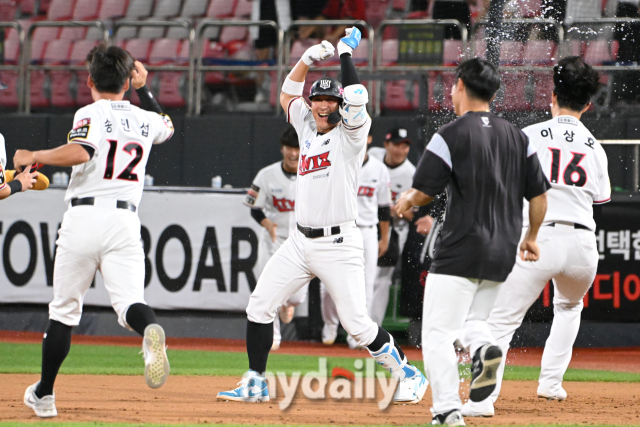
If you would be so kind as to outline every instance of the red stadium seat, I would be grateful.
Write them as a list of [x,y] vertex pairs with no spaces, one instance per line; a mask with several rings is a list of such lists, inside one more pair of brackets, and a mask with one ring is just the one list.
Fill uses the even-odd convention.
[[[77,106],[84,106],[93,102],[91,91],[87,85],[87,82],[89,74],[87,71],[75,71],[76,91],[75,102]],[[87,55],[98,43],[97,41],[89,40],[82,40],[74,42],[70,56],[69,63],[76,66],[85,64]]]
[[125,42],[123,48],[129,52],[133,57],[135,59],[142,62],[146,62],[148,61],[151,48],[151,40],[147,39],[132,39]]
[[522,65],[524,56],[524,47],[523,43],[514,41],[503,41],[500,50],[500,64],[510,66],[517,66]]
[[407,80],[398,80],[396,81],[389,81],[385,83],[384,92],[382,99],[382,108],[390,110],[401,111],[413,110],[419,108],[419,95],[417,83]]
[[11,1],[4,1],[0,2],[0,21],[14,21],[18,8],[18,2],[9,0]]
[[16,39],[7,39],[4,43],[4,63],[7,65],[13,65],[18,64],[20,50],[19,52],[19,41]]
[[366,7],[365,11],[366,15],[366,21],[375,29],[377,29],[382,21],[386,18],[387,10],[389,6],[388,0],[366,0]]
[[190,18],[203,16],[206,14],[207,8],[209,4],[209,0],[185,0],[182,8],[180,12],[179,16],[185,18]]
[[497,111],[526,111],[531,108],[526,96],[526,88],[529,75],[525,72],[518,72],[510,71],[503,74],[501,78],[501,87],[500,91],[504,95],[495,101]]
[[247,18],[251,17],[253,4],[252,0],[237,0],[233,13],[233,16],[239,18]]
[[[158,71],[159,77],[160,89],[157,95],[158,101],[163,107],[172,108],[177,108],[185,106],[186,102],[180,91],[180,84],[184,79],[185,73],[178,71]],[[156,65],[175,64],[178,59],[179,50],[181,50],[182,41],[172,39],[160,39],[154,41],[151,50],[149,57],[149,65]]]
[[442,82],[442,92],[443,96],[441,104],[441,108],[447,110],[453,110],[454,108],[451,95],[452,88],[456,80],[456,76],[455,72],[444,72],[441,74]]
[[[357,49],[353,53],[352,58],[355,65],[364,65],[368,64],[369,60],[368,53],[369,55],[368,48],[368,39],[362,39]],[[336,62],[340,61],[337,54],[337,48],[336,50]]]
[[524,56],[524,65],[531,65],[540,66],[547,65],[552,65],[556,62],[557,48],[555,43],[551,41],[535,40],[529,42],[525,45]]
[[[8,86],[8,88],[0,92],[0,106],[14,108],[18,106],[18,71],[0,71],[0,81]],[[17,38],[15,39],[6,39],[4,46],[4,59],[5,65],[17,65],[19,61],[19,44]]]
[[462,42],[457,40],[444,39],[443,56],[443,61],[444,65],[449,66],[459,65],[463,53]]
[[57,39],[61,28],[57,27],[37,27],[33,33],[32,40],[45,42],[46,41]]
[[[75,0],[52,0],[49,6],[47,14],[47,20],[49,21],[68,20],[72,18],[75,2]],[[41,6],[42,8],[42,1]]]
[[593,40],[586,43],[585,48],[584,54],[583,58],[585,62],[591,65],[601,65],[605,62],[612,61],[613,57],[608,40]]
[[295,65],[300,59],[306,50],[310,47],[321,42],[319,39],[307,39],[303,41],[299,40],[294,42],[291,49],[289,65]]
[[[49,99],[46,97],[44,89],[46,83],[47,77],[45,72],[41,70],[35,70],[30,72],[30,103],[32,108],[45,108],[49,106]],[[42,63],[46,42],[42,41],[34,40],[31,45],[31,63],[36,64]]]
[[476,38],[473,42],[473,53],[475,57],[485,58],[486,56],[486,51],[487,47],[486,40],[482,38]]
[[20,10],[22,15],[35,15],[37,11],[37,1],[35,0],[22,0],[19,2]]
[[519,10],[519,15],[524,18],[532,18],[536,17],[540,15],[542,10],[542,4],[541,0],[521,0],[518,2]]
[[135,19],[133,20],[144,18],[151,16],[153,8],[153,0],[129,0],[129,3],[125,17],[128,19]]
[[206,12],[206,16],[212,18],[222,18],[234,16],[233,15],[236,0],[212,0]]
[[98,14],[98,20],[105,20],[124,17],[126,15],[128,3],[128,0],[103,0],[100,8]]
[[533,72],[534,92],[532,108],[536,110],[549,111],[551,103],[554,85],[553,80],[553,74],[550,72]]
[[397,63],[398,57],[398,39],[391,39],[382,41],[382,65],[392,65]]
[[38,11],[40,14],[44,14],[48,13],[48,11],[52,2],[52,0],[40,0],[39,3],[38,7]]
[[158,39],[153,41],[148,61],[150,65],[162,65],[176,62],[181,44],[180,40],[170,39]]
[[68,40],[60,39],[49,41],[46,45],[42,59],[44,65],[57,65],[64,64],[68,62],[71,49],[72,42]]
[[[138,36],[139,38],[148,39],[157,39],[164,38],[166,27],[157,27],[150,26],[146,27],[142,27],[139,29]],[[154,17],[147,19],[155,21],[159,18]]]
[[392,9],[396,11],[405,12],[407,11],[408,1],[406,0],[393,0],[392,3]]
[[235,40],[240,40],[242,41],[247,39],[248,33],[248,27],[235,26],[233,27],[227,26],[222,29],[220,34],[219,43],[221,44],[225,44]]
[[[71,83],[74,78],[74,73],[67,70],[50,70],[49,74],[51,82],[51,105],[55,107],[71,107],[75,106],[75,100],[71,92]],[[60,39],[48,42],[45,51],[43,59],[43,64],[48,65],[60,65],[68,63],[72,46],[72,42],[68,40]]]

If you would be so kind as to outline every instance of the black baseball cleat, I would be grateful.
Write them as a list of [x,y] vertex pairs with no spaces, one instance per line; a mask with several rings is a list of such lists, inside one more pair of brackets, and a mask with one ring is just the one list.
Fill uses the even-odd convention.
[[502,350],[498,346],[487,344],[478,349],[473,356],[472,367],[472,378],[470,386],[469,399],[474,402],[480,402],[489,397],[496,387],[497,381],[497,370],[502,360]]
[[442,414],[438,414],[434,416],[432,420],[431,425],[436,425],[459,426],[466,426],[462,415],[460,410],[453,410]]

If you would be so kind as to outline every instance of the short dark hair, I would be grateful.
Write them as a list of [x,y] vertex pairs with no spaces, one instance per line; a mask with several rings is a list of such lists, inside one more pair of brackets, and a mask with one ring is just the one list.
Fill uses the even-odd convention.
[[280,139],[281,146],[285,146],[293,148],[298,148],[300,147],[297,133],[293,127],[289,127],[283,134]]
[[458,66],[456,74],[456,82],[458,78],[463,81],[468,94],[472,97],[483,101],[490,102],[500,87],[500,75],[495,66],[486,60],[481,58],[473,58],[463,62]]
[[561,59],[554,68],[554,88],[553,92],[556,94],[559,108],[566,108],[576,111],[581,111],[590,101],[600,88],[599,73],[577,56],[572,56]]
[[134,68],[134,60],[130,54],[122,48],[114,46],[106,47],[103,43],[91,50],[87,57],[89,72],[96,88],[100,92],[117,94],[121,91]]

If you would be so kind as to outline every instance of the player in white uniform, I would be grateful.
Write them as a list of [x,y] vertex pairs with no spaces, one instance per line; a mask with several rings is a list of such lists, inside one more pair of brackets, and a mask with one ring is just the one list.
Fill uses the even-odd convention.
[[[291,126],[280,138],[283,160],[261,169],[255,178],[248,193],[245,204],[251,208],[251,215],[263,228],[259,240],[258,258],[256,270],[258,278],[267,262],[289,236],[291,226],[296,226],[294,217],[297,170],[300,149],[297,134]],[[281,342],[280,322],[287,324],[292,321],[295,308],[305,301],[309,286],[304,286],[292,296],[278,309],[280,315],[275,317],[273,324],[274,328],[273,344],[271,350],[279,349]]]
[[14,180],[7,182],[6,170],[7,158],[5,144],[5,140],[2,134],[0,134],[0,200],[4,199],[15,193],[28,190],[37,182],[38,172],[31,172],[16,174]]
[[[411,141],[408,137],[408,131],[403,128],[393,128],[385,135],[384,148],[375,147],[369,148],[369,155],[382,161],[389,171],[392,200],[394,204],[398,196],[411,188],[415,167],[407,158],[410,148]],[[387,309],[389,298],[389,293],[395,268],[395,266],[377,266],[373,298],[370,314],[372,319],[381,327]],[[397,233],[399,257],[401,257],[408,235],[410,222],[412,218],[412,212],[408,212],[405,218],[399,218],[395,213],[395,207],[391,206],[392,232]]]
[[357,213],[357,177],[365,156],[367,137],[371,122],[366,110],[368,96],[366,88],[360,84],[351,56],[361,37],[360,31],[352,27],[338,44],[341,64],[341,73],[345,88],[335,79],[323,78],[313,84],[310,95],[311,107],[302,98],[305,77],[312,63],[333,56],[335,48],[325,41],[308,49],[285,80],[280,97],[280,103],[298,134],[301,152],[296,186],[296,229],[268,262],[250,298],[247,310],[247,347],[249,369],[236,389],[218,393],[218,399],[248,402],[269,400],[269,393],[264,375],[273,338],[273,322],[277,308],[315,276],[322,280],[335,301],[342,324],[361,346],[367,347],[375,360],[389,370],[401,382],[393,399],[418,403],[426,390],[426,380],[420,371],[409,364],[402,351],[390,335],[369,318],[366,308],[362,235],[355,224]]
[[144,336],[143,343],[146,383],[153,388],[161,387],[170,372],[166,355],[164,330],[156,323],[155,312],[144,302],[144,255],[141,243],[139,218],[136,213],[142,196],[145,168],[152,145],[168,140],[173,135],[173,126],[168,116],[142,110],[122,99],[129,86],[129,76],[145,68],[121,48],[102,46],[94,52],[91,60],[89,84],[95,102],[78,110],[74,118],[74,126],[68,136],[68,144],[51,150],[36,151],[18,150],[14,158],[15,168],[36,163],[74,167],[64,201],[70,204],[60,227],[54,269],[53,300],[49,306],[50,320],[43,342],[42,380],[26,389],[24,402],[41,417],[57,416],[53,386],[59,369],[69,351],[71,340],[71,328],[79,324],[82,312],[83,299],[96,273],[100,271],[120,324]]
[[[487,321],[492,335],[502,349],[504,359],[514,333],[521,324],[528,309],[535,302],[549,280],[554,279],[554,317],[550,334],[544,349],[537,393],[539,397],[563,401],[568,395],[562,387],[562,379],[571,359],[572,348],[579,329],[583,300],[595,277],[599,256],[597,249],[592,205],[609,202],[611,193],[605,151],[579,119],[590,106],[590,99],[598,90],[599,74],[578,57],[568,57],[561,60],[554,69],[555,86],[552,97],[552,119],[523,129],[537,151],[542,168],[552,187],[548,194],[548,206],[544,222],[539,232],[540,258],[537,263],[526,263],[518,259],[499,294],[494,307]],[[463,416],[493,416],[494,403],[498,397],[504,369],[504,362],[498,372],[498,384],[490,397],[480,402],[467,402],[463,408]],[[483,329],[468,323],[465,327],[465,344],[469,346]],[[523,227],[528,227],[528,210],[525,206]]]
[[[359,173],[358,182],[358,214],[356,223],[363,236],[365,276],[365,283],[367,310],[370,316],[374,297],[374,288],[378,258],[384,255],[388,249],[390,233],[389,229],[391,197],[389,172],[382,162],[376,158],[366,155],[364,163]],[[323,283],[321,289],[321,295],[322,315],[324,323],[322,334],[323,344],[332,345],[336,339],[339,321],[336,305]],[[358,346],[354,338],[348,334],[347,339],[348,346],[353,349]],[[378,240],[378,223],[380,227],[381,238]],[[372,141],[371,135],[368,136],[368,144]]]

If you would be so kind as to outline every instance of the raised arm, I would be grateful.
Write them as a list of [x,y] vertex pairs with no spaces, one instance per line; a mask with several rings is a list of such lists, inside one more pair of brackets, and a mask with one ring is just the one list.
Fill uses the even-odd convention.
[[323,60],[334,55],[335,49],[329,42],[323,41],[322,43],[311,47],[306,51],[284,81],[280,97],[280,103],[285,113],[291,100],[296,97],[302,96],[305,79],[310,67],[313,62]]

